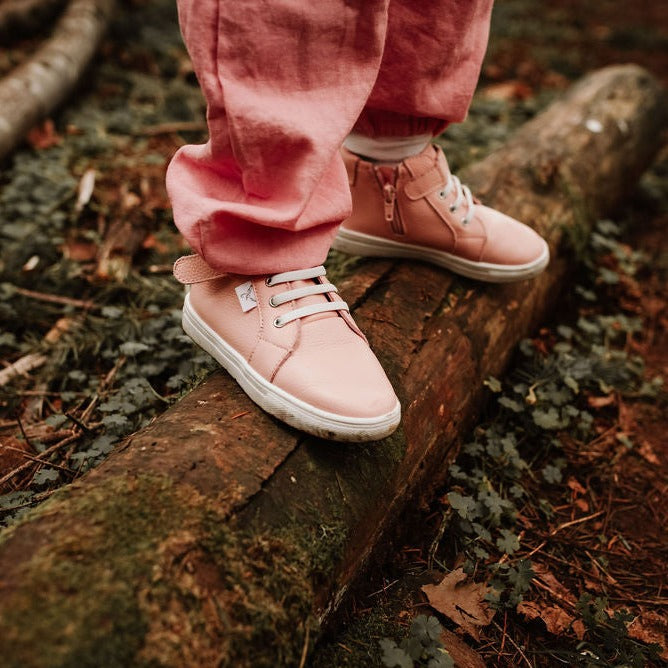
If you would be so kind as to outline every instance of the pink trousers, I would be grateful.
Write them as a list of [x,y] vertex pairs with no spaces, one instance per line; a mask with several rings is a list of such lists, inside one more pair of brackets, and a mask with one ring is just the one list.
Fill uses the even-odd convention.
[[182,33],[207,102],[210,139],[207,144],[182,146],[168,166],[167,183],[176,225],[194,250],[217,270],[245,274],[265,274],[316,266],[324,261],[339,223],[351,214],[351,196],[339,148],[350,130],[371,136],[400,136],[440,132],[448,123],[464,120],[476,85],[487,42],[492,0],[177,0]]

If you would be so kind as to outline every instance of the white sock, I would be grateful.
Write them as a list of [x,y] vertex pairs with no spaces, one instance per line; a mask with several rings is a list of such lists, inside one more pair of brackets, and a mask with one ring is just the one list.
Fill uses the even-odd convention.
[[419,154],[432,140],[432,134],[425,134],[408,136],[386,137],[376,137],[372,138],[361,134],[351,133],[344,141],[343,145],[348,150],[358,155],[366,157],[379,162],[399,162],[409,157]]

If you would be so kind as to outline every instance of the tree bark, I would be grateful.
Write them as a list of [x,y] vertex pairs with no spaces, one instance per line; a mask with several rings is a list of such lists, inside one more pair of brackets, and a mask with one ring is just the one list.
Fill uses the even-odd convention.
[[52,37],[26,62],[21,65],[0,81],[0,160],[4,158],[23,138],[30,129],[55,109],[69,94],[77,83],[94,54],[111,15],[115,0],[71,0],[55,27]]
[[653,157],[665,117],[662,91],[646,72],[634,66],[619,66],[593,73],[520,131],[504,148],[461,174],[489,203],[532,224],[548,239],[554,259],[538,279],[517,284],[479,285],[425,264],[369,260],[339,285],[396,388],[405,410],[401,430],[383,442],[361,445],[326,442],[296,432],[258,410],[224,372],[217,372],[147,428],[127,439],[103,465],[53,497],[0,537],[0,644],[5,666],[298,666],[304,648],[312,644],[320,624],[328,622],[350,591],[402,531],[397,519],[444,484],[459,438],[473,425],[484,398],[482,380],[502,372],[517,342],[534,328],[553,305],[573,258],[561,248],[564,232],[573,235],[618,204]]

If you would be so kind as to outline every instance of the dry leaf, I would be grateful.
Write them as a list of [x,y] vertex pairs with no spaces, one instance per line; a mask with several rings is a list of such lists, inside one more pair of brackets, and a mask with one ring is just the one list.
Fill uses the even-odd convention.
[[627,628],[629,637],[636,639],[649,644],[656,643],[662,648],[661,658],[668,660],[668,619],[660,614],[649,611],[643,612],[630,623]]
[[585,631],[586,631],[584,623],[581,619],[578,619],[573,622],[572,628],[577,638],[581,641],[584,637]]
[[529,619],[534,619],[539,618],[544,622],[546,627],[549,632],[555,635],[559,635],[569,628],[574,621],[574,617],[564,611],[561,607],[553,605],[546,605],[540,602],[521,602],[516,610]]
[[577,499],[574,501],[574,505],[584,513],[588,513],[590,510],[589,504],[583,499]]
[[605,407],[615,403],[616,399],[615,394],[610,394],[605,396],[590,396],[586,399],[590,407],[597,408]]
[[576,605],[576,598],[565,586],[558,581],[554,575],[546,566],[536,563],[538,564],[531,564],[536,577],[542,581],[547,587],[551,594],[560,600],[563,600],[573,605]]
[[481,656],[461,639],[458,635],[448,630],[443,629],[440,638],[440,640],[452,658],[457,668],[485,668],[485,663]]
[[504,101],[513,100],[519,100],[526,99],[532,96],[533,92],[530,86],[523,82],[514,80],[513,80],[487,86],[481,91],[481,95],[488,99]]
[[56,133],[54,124],[51,119],[46,119],[43,123],[32,128],[28,133],[26,137],[27,141],[34,149],[39,150],[49,148],[62,142],[62,138]]
[[577,494],[583,495],[586,493],[586,489],[574,478],[570,477],[567,482],[567,486],[574,492]]
[[93,260],[97,255],[98,249],[97,245],[92,242],[73,239],[68,239],[62,247],[62,250],[65,257],[76,262],[87,262]]
[[485,600],[485,596],[491,591],[484,583],[464,582],[468,578],[460,567],[444,577],[438,585],[424,585],[421,590],[427,595],[429,603],[434,609],[443,614],[460,626],[463,630],[471,635],[474,639],[479,640],[480,636],[479,627],[483,627],[489,624],[494,616],[495,612]]
[[651,445],[648,441],[643,440],[638,449],[639,454],[649,463],[656,466],[660,465],[660,461]]

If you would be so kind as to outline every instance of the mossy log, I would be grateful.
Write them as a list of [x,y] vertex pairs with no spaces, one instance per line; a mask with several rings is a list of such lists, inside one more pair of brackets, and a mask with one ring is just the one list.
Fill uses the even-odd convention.
[[[106,28],[115,5],[115,0],[71,0],[55,25],[52,34],[29,59],[0,80],[0,160],[12,151],[31,128],[58,107],[71,92],[81,77],[97,49],[98,44]],[[47,3],[11,2],[8,9],[13,7],[26,9],[34,4],[36,8],[48,8]]]
[[658,148],[665,106],[658,84],[641,68],[621,65],[591,74],[525,127],[499,151],[461,174],[486,201],[535,226],[549,241],[554,259],[545,273],[534,281],[494,286],[470,282],[425,264],[388,261],[364,261],[339,285],[396,388],[405,412],[399,432],[382,442],[360,445],[325,442],[292,430],[257,409],[223,371],[214,374],[147,428],[127,439],[102,466],[50,498],[0,537],[0,648],[4,667],[89,666],[297,666],[313,645],[317,632],[401,529],[396,520],[443,484],[460,436],[472,426],[483,401],[483,378],[502,372],[517,342],[532,331],[553,305],[573,258],[561,243],[565,234],[576,238],[594,218],[612,210],[629,191]]

